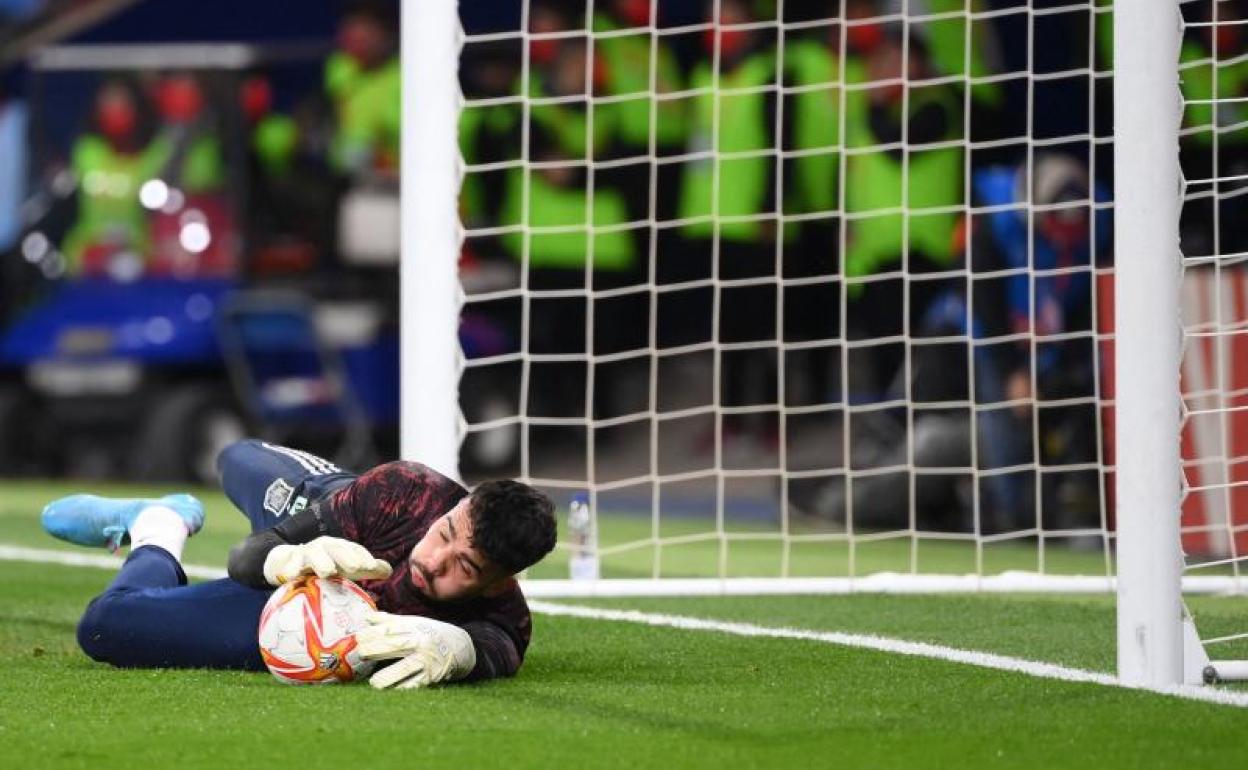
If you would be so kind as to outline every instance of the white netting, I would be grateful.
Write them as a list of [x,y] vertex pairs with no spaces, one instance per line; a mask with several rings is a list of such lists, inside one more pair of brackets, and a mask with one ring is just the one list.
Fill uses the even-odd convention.
[[[512,472],[551,491],[563,505],[579,490],[591,496],[606,577],[850,577],[883,571],[995,574],[1010,570],[1105,576],[1111,571],[1112,376],[1111,139],[1109,5],[844,0],[834,4],[716,0],[692,11],[689,3],[528,0],[506,18],[468,19],[462,60],[465,248],[465,472],[469,479]],[[563,578],[562,566],[547,566],[538,575]]]

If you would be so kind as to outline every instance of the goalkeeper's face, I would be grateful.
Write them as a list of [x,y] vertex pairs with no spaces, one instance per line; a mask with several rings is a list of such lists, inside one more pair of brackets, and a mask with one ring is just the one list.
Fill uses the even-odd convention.
[[506,572],[489,561],[472,544],[472,523],[468,506],[469,498],[465,497],[462,501],[436,521],[416,545],[409,556],[410,578],[415,588],[429,598],[441,601],[464,599],[487,593],[508,576]]

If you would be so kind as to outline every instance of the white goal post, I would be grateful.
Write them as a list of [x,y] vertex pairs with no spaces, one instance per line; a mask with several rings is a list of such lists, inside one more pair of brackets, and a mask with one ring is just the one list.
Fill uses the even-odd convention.
[[403,111],[409,118],[403,121],[401,169],[402,252],[400,265],[401,341],[400,453],[406,458],[415,458],[457,479],[460,439],[458,395],[461,356],[457,334],[460,300],[457,266],[462,235],[457,211],[461,169],[456,131],[461,101],[457,75],[462,34],[456,1],[433,0],[404,4],[401,16]]
[[[1235,335],[1248,332],[1248,282],[1216,232],[1222,194],[1248,174],[1218,168],[1219,127],[1180,128],[1193,104],[1218,109],[1217,42],[1209,98],[1181,93],[1179,60],[1185,34],[1218,21],[1184,22],[1181,0],[994,6],[969,0],[832,3],[822,18],[790,0],[713,0],[703,18],[662,19],[656,2],[645,19],[611,19],[612,0],[516,0],[516,19],[465,34],[456,0],[412,0],[403,4],[401,453],[457,478],[479,479],[483,470],[459,467],[466,442],[488,440],[510,462],[497,466],[551,493],[561,507],[583,493],[594,523],[590,541],[571,544],[561,523],[560,554],[586,547],[603,560],[603,579],[566,580],[566,568],[537,570],[525,587],[533,596],[586,596],[897,592],[1117,592],[1118,676],[1131,685],[1163,687],[1199,678],[1208,665],[1205,644],[1243,639],[1239,633],[1200,642],[1182,594],[1244,592],[1240,565],[1248,521],[1233,505],[1242,479],[1230,436],[1241,419]],[[1214,236],[1207,254],[1179,254],[1183,201],[1213,199]],[[1200,195],[1185,186],[1178,145],[1206,128],[1212,135],[1212,173]],[[1079,220],[1082,250],[1072,263],[1041,254],[1040,220]],[[604,150],[597,144],[639,100],[650,109],[640,145]],[[990,305],[1023,285],[1025,296],[1006,329],[980,330]],[[485,125],[494,155],[464,158],[462,116],[474,110],[474,131]],[[508,269],[469,287],[458,266],[465,252]],[[1083,306],[1066,322],[1048,319],[1053,292],[1076,291]],[[897,48],[899,76],[854,51],[882,41]],[[975,121],[1010,112],[1006,91],[1022,101],[1010,119],[1019,133],[998,135]],[[667,276],[673,255],[705,245],[705,267]],[[896,175],[896,194],[860,193],[859,180],[883,170]],[[603,85],[630,56],[643,59],[632,90]],[[834,255],[790,272],[790,258],[820,238]],[[1073,31],[1071,62],[1044,61],[1049,37]],[[466,85],[470,51],[487,50],[490,83]],[[604,266],[628,252],[634,242],[635,272],[600,284]],[[751,35],[758,55],[728,67],[730,37]],[[896,137],[862,116],[895,98]],[[860,267],[849,250],[867,242],[899,256]],[[470,381],[498,386],[488,409],[468,405]],[[762,177],[756,209],[737,209],[732,194]],[[708,210],[691,212],[671,199],[693,188],[704,191]],[[933,364],[955,380],[950,392],[924,393]],[[1063,357],[1082,356],[1082,380],[1061,385]],[[485,307],[487,344],[464,350]],[[1064,111],[1084,116],[1087,125],[1052,134]],[[732,323],[744,315],[770,333],[743,337]],[[561,72],[549,63],[557,47],[579,64]],[[865,382],[872,367],[897,369],[890,382]],[[724,116],[762,119],[754,136]],[[1113,82],[1112,134],[1100,98]],[[584,256],[568,261],[568,237],[584,239]],[[547,350],[551,330],[580,342]],[[613,325],[634,324],[639,332],[622,343]],[[1234,678],[1244,666],[1223,662],[1218,678]],[[948,319],[920,329],[946,302]],[[810,192],[820,172],[830,177],[827,190]],[[885,515],[872,508],[879,498],[896,503]],[[643,308],[634,317],[619,309],[633,299]]]
[[1182,681],[1180,512],[1181,490],[1179,365],[1181,329],[1176,313],[1158,312],[1158,308],[1179,308],[1180,259],[1179,250],[1180,183],[1178,137],[1181,113],[1177,65],[1181,25],[1174,0],[1144,0],[1117,4],[1114,21],[1115,229],[1116,380],[1131,385],[1116,392],[1117,460],[1117,522],[1118,668],[1120,677],[1135,684],[1161,686]]

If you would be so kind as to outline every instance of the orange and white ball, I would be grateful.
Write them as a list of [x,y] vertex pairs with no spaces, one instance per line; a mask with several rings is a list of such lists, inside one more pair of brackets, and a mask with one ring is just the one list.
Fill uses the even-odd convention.
[[375,667],[374,663],[360,659],[354,634],[365,626],[365,615],[376,608],[372,598],[356,584],[343,578],[322,578],[307,576],[280,586],[269,599],[261,613],[258,638],[261,655],[270,672],[280,681],[291,684],[314,684],[344,682],[367,676]]

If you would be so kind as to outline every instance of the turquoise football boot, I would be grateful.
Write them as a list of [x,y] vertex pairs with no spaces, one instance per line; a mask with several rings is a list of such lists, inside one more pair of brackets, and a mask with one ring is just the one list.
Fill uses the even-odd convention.
[[129,530],[140,512],[145,508],[154,505],[166,506],[176,512],[185,522],[190,536],[199,531],[205,522],[202,504],[190,494],[173,494],[158,498],[145,499],[123,498],[110,498],[86,494],[76,494],[56,500],[45,507],[41,516],[44,529],[54,537],[83,546],[106,546],[114,552],[128,539]]

